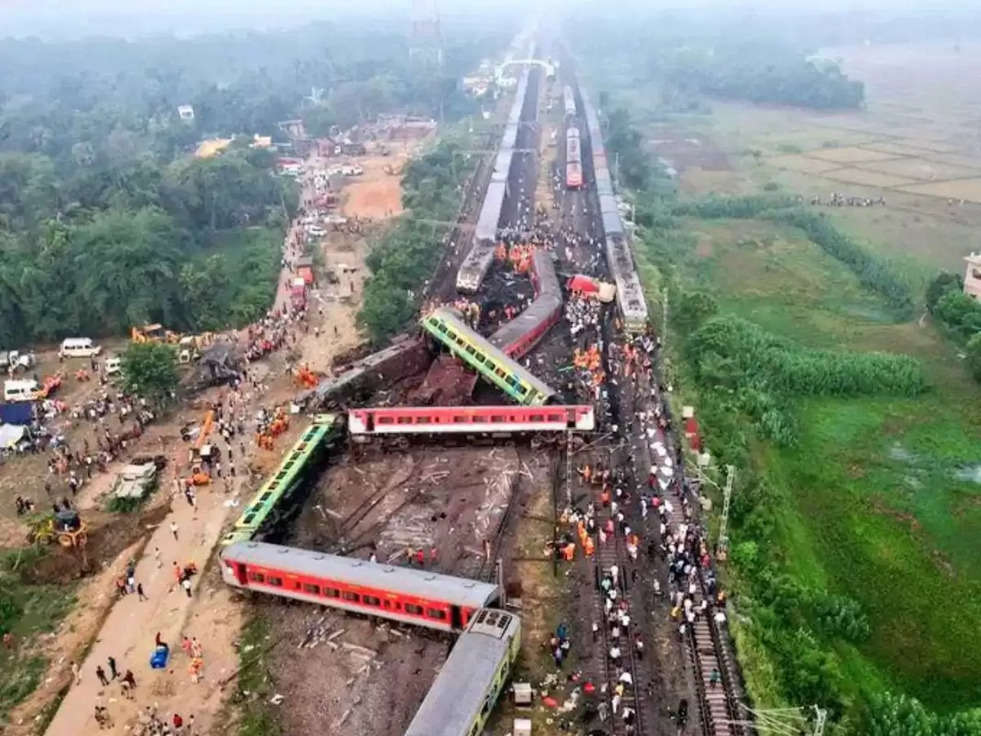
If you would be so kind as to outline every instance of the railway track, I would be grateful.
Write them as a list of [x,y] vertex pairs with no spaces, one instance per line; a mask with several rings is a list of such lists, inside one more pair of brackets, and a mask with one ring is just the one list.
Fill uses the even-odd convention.
[[[702,595],[711,602],[705,614],[696,618],[694,624],[687,630],[684,641],[694,676],[700,725],[704,736],[750,736],[754,731],[746,725],[739,705],[741,694],[738,672],[725,625],[715,620],[716,609],[706,582],[705,569],[698,566],[698,584]],[[677,440],[673,432],[666,432],[658,426],[649,426],[638,417],[636,435],[647,436],[649,428],[654,430],[654,439],[662,441],[669,455],[676,456]],[[698,523],[694,517],[686,519],[682,510],[681,493],[674,489],[671,493],[672,509],[667,513],[669,527],[677,529],[680,525]],[[633,454],[650,463],[646,442],[641,453],[637,447]],[[650,385],[639,387],[638,394],[651,396]],[[700,529],[698,542],[705,541],[704,531]],[[676,467],[677,472],[683,472],[683,466],[680,462]],[[654,400],[659,403],[661,398],[658,393]],[[691,508],[697,507],[691,499]]]

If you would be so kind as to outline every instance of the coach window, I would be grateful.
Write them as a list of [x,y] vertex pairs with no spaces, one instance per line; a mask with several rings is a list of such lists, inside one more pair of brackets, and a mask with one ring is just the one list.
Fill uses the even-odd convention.
[[365,595],[363,598],[363,601],[366,605],[379,606],[382,604],[379,598],[374,596]]
[[342,593],[342,598],[348,601],[355,602],[359,602],[360,598],[359,594],[347,591]]
[[282,578],[270,576],[268,579],[268,584],[279,587],[282,586]]
[[499,415],[492,415],[490,418],[491,423],[506,423],[506,417]]
[[423,615],[423,608],[417,605],[409,603],[405,603],[404,608],[405,612],[412,615]]
[[487,359],[486,362],[486,367],[491,370],[495,370],[496,367],[494,363],[489,359]]
[[427,617],[439,620],[444,620],[446,617],[446,612],[442,610],[434,609],[427,609],[426,613]]
[[376,418],[376,422],[380,424],[393,424],[393,418],[389,416],[380,416]]
[[430,417],[426,416],[418,416],[416,419],[416,423],[419,424],[429,424],[431,421]]
[[453,415],[453,423],[468,423],[468,417],[461,415]]
[[447,334],[450,338],[455,340],[457,336],[453,331],[449,330],[447,330]]
[[340,596],[340,591],[335,588],[324,588],[323,592],[326,597],[337,598]]
[[257,572],[251,572],[249,578],[254,581],[261,583],[265,581],[265,577],[263,573]]
[[465,349],[466,349],[466,352],[472,355],[476,352],[474,347],[471,345],[467,345]]
[[411,424],[413,419],[409,416],[399,416],[397,419],[398,424]]
[[531,415],[530,417],[530,421],[533,422],[541,422],[545,421],[545,417],[542,415]]
[[513,387],[515,386],[517,382],[513,376],[506,376],[505,379],[506,383],[510,386]]
[[304,583],[303,586],[303,590],[307,593],[315,595],[320,595],[320,587],[314,584]]

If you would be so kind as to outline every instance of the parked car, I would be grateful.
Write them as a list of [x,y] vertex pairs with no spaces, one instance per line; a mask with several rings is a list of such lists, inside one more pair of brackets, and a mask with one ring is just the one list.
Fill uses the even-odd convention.
[[101,346],[95,345],[91,338],[66,338],[62,343],[59,352],[59,357],[90,357],[99,355],[101,352]]

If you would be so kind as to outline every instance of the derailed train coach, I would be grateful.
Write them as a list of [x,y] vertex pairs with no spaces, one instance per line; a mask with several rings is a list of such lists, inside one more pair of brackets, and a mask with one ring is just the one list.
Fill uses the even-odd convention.
[[499,603],[501,591],[497,585],[408,567],[398,567],[359,559],[259,542],[238,542],[224,548],[220,554],[222,579],[227,584],[240,589],[279,596],[448,632],[464,630],[480,609]]
[[510,676],[520,650],[521,621],[518,616],[506,611],[495,609],[482,609],[472,619],[466,630],[459,638],[407,730],[404,736],[475,736],[482,733],[494,705]]

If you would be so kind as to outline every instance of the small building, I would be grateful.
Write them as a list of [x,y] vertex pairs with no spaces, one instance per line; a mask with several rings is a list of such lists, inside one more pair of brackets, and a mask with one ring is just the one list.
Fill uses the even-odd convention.
[[195,116],[193,106],[189,105],[180,105],[177,109],[179,117],[182,121],[193,121]]
[[965,294],[976,300],[981,301],[981,252],[977,253],[972,252],[969,256],[965,257],[966,267],[963,290]]

